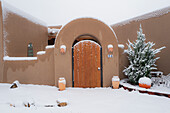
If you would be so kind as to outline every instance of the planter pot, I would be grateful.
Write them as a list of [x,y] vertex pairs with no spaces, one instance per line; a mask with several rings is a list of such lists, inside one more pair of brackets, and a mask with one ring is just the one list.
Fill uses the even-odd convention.
[[146,88],[147,88],[147,89],[151,87],[151,79],[147,77],[141,77],[139,80],[139,87]]
[[139,82],[139,87],[145,88],[148,89],[152,86],[150,85],[144,84],[140,84]]
[[58,84],[59,88],[59,91],[61,91],[65,90],[66,86],[66,82],[65,78],[59,78]]
[[113,76],[112,81],[112,85],[114,89],[118,89],[119,88],[120,80],[118,76]]

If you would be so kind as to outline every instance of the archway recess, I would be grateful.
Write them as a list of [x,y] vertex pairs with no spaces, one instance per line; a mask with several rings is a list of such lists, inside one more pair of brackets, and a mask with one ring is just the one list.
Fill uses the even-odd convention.
[[[61,77],[65,77],[67,82],[67,86],[72,86],[72,46],[77,37],[84,35],[88,35],[96,37],[102,48],[102,55],[103,75],[103,86],[110,86],[111,84],[111,80],[112,76],[117,75],[119,75],[119,68],[118,47],[117,40],[114,32],[110,27],[101,21],[96,19],[90,18],[78,18],[80,19],[76,19],[70,22],[64,26],[62,28],[58,34],[56,38],[55,44],[54,55],[54,61],[55,67],[54,65],[55,76],[55,80],[56,86],[58,83],[58,78]],[[113,57],[111,58],[108,57],[109,53],[108,52],[108,48],[107,48],[109,44],[112,44],[113,46]],[[65,45],[66,47],[66,53],[62,54],[60,52],[60,47],[61,45]]]

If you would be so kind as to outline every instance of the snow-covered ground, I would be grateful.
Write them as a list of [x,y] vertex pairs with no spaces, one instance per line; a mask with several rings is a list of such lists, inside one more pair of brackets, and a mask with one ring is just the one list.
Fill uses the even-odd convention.
[[[100,88],[68,88],[64,91],[58,91],[57,87],[38,85],[20,85],[19,88],[14,89],[10,89],[11,84],[5,84],[1,83],[0,86],[0,112],[3,113],[58,113],[114,113],[166,113],[170,113],[169,109],[170,103],[170,99],[166,97],[157,96],[145,94],[140,94],[140,93],[136,91],[130,92],[123,89]],[[56,101],[58,99],[65,99],[68,101],[68,105],[65,107],[58,107]],[[26,102],[33,103],[36,105],[29,108],[24,106],[23,103]],[[55,105],[55,107],[43,107],[46,105]],[[10,104],[15,104],[16,107],[11,107]]]
[[129,88],[142,91],[146,91],[159,93],[164,94],[170,94],[170,87],[165,87],[163,84],[159,86],[155,85],[154,85],[150,88],[148,89],[142,88],[137,85],[132,85],[128,83],[127,82],[128,79],[124,79],[120,81],[120,84],[128,88]]

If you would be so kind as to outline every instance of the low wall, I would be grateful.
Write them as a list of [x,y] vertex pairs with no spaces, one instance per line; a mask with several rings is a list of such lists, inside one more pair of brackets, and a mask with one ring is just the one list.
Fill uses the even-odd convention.
[[16,80],[17,80],[21,83],[26,84],[38,84],[49,85],[53,85],[55,84],[54,71],[54,48],[48,48],[50,49],[46,49],[45,54],[39,55],[37,55],[37,60],[21,60],[13,61],[5,60],[4,73],[3,82],[11,83]]
[[[139,31],[139,27],[141,23],[142,26],[143,32],[144,33],[146,37],[146,41],[151,41],[155,43],[156,45],[155,44],[154,48],[159,48],[163,46],[166,46],[166,48],[162,50],[162,52],[155,55],[161,58],[156,62],[158,70],[163,72],[166,76],[169,72],[170,73],[169,67],[170,67],[169,59],[170,53],[170,15],[170,11],[169,13],[155,17],[150,18],[142,20],[130,21],[129,23],[123,24],[124,22],[122,24],[120,23],[112,26],[118,38],[118,42],[119,44],[123,44],[125,45],[125,49],[127,49],[126,43],[128,43],[128,38],[131,42],[136,40],[137,38],[137,31]],[[120,72],[119,70],[121,78],[122,77],[125,77],[123,72],[124,67],[128,66],[129,62],[126,56],[127,55],[122,55],[121,51],[119,54],[120,63],[119,61]]]

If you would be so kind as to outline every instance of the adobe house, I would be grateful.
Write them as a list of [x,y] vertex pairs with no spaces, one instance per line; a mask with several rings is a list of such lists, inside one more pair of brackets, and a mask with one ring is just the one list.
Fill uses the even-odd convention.
[[[106,87],[111,86],[111,78],[116,75],[121,78],[125,77],[122,71],[128,64],[127,56],[123,52],[124,50],[123,45],[127,44],[127,39],[132,40],[136,40],[136,33],[141,22],[147,39],[157,43],[155,47],[166,46],[166,50],[162,51],[159,55],[161,58],[157,64],[159,70],[165,72],[163,73],[168,75],[170,63],[166,62],[168,61],[170,41],[168,39],[170,35],[168,31],[170,27],[170,7],[157,11],[159,15],[151,16],[152,14],[147,14],[124,22],[109,26],[97,19],[91,18],[79,18],[71,21],[67,24],[63,26],[48,26],[43,22],[7,4],[3,4],[3,8],[1,4],[0,7],[0,70],[0,82],[10,83],[18,79],[21,83],[30,84],[36,84],[53,85],[57,86],[59,77],[65,77],[68,87]],[[27,57],[32,54],[34,56]]]

